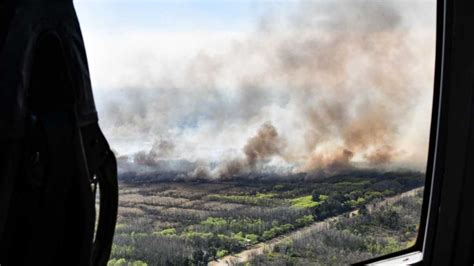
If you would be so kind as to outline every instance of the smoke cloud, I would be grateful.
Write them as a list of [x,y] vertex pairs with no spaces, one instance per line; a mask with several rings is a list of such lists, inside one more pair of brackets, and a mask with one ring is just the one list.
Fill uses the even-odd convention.
[[269,121],[261,126],[256,136],[249,139],[243,150],[246,156],[247,162],[250,167],[255,167],[258,162],[266,159],[274,155],[279,155],[285,143],[279,138],[278,133],[273,125]]
[[434,62],[434,3],[418,1],[414,4],[392,1],[320,1],[295,3],[283,12],[269,12],[263,15],[253,32],[230,37],[221,45],[207,44],[184,56],[164,56],[153,49],[153,37],[146,57],[130,57],[126,70],[117,70],[122,78],[107,85],[115,88],[109,97],[102,97],[99,106],[102,117],[101,122],[108,136],[120,147],[120,139],[155,140],[151,148],[147,144],[134,153],[122,148],[121,153],[129,154],[128,161],[158,171],[164,162],[187,162],[185,168],[189,177],[223,178],[258,171],[273,171],[277,173],[314,172],[335,172],[356,167],[384,168],[405,167],[423,170],[426,163]]

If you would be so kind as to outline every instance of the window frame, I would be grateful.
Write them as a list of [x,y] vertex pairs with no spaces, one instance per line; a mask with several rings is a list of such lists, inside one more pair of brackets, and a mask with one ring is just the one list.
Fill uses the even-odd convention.
[[471,265],[474,261],[473,252],[474,204],[472,195],[474,190],[474,126],[474,33],[474,6],[468,1],[457,1],[437,0],[436,45],[433,103],[429,148],[423,204],[421,214],[420,227],[415,245],[407,249],[380,257],[357,263],[355,265],[389,265],[402,264],[429,265]]

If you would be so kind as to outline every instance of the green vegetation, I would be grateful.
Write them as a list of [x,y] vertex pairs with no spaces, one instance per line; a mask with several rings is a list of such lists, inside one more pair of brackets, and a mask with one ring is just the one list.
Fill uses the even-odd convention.
[[278,204],[278,200],[273,200],[273,197],[277,194],[273,193],[268,193],[266,194],[262,193],[258,193],[254,195],[228,195],[212,194],[207,196],[208,199],[214,201],[219,201],[232,203],[236,203],[250,205],[262,206],[267,205]]
[[218,250],[216,254],[217,257],[219,258],[223,257],[228,254],[228,251],[224,249],[220,250]]
[[257,192],[256,197],[260,199],[265,199],[272,198],[278,194],[274,193],[258,193]]
[[228,221],[223,218],[213,217],[208,217],[204,222],[203,220],[200,224],[202,225],[213,226],[223,226],[228,224]]
[[124,246],[113,244],[111,253],[115,255],[113,256],[120,257],[131,257],[135,250],[134,246],[128,245],[122,245]]
[[181,237],[188,238],[194,238],[211,239],[209,238],[213,237],[213,233],[199,232],[194,231],[190,230],[181,234]]
[[135,261],[127,261],[126,259],[122,258],[120,259],[112,259],[108,261],[107,266],[148,266],[148,264],[144,262],[139,260]]
[[285,187],[285,185],[283,184],[278,184],[273,186],[273,190],[278,191],[280,191],[284,189]]
[[176,235],[176,229],[174,228],[167,228],[169,229],[165,229],[159,232],[155,232],[152,234],[155,234],[163,236],[171,236]]
[[315,220],[313,215],[306,215],[300,218],[296,219],[296,225],[298,226],[302,226],[310,224]]
[[422,190],[412,196],[402,198],[390,205],[386,205],[370,213],[366,212],[354,217],[342,217],[332,224],[325,230],[315,230],[292,240],[286,240],[279,243],[271,250],[262,255],[255,256],[250,262],[241,265],[347,265],[359,261],[395,252],[413,245],[416,238],[422,201]]
[[263,232],[262,237],[263,240],[266,240],[271,239],[279,235],[287,232],[292,229],[294,229],[294,226],[290,224],[285,224],[281,226],[276,225],[269,230]]
[[[210,261],[245,250],[255,244],[282,236],[319,221],[353,211],[360,214],[353,219],[341,220],[331,226],[330,230],[319,232],[314,236],[317,240],[305,237],[280,244],[269,253],[259,257],[250,264],[273,265],[310,265],[315,261],[323,265],[335,265],[340,256],[335,250],[348,245],[343,253],[347,261],[353,261],[403,248],[412,243],[417,231],[417,219],[399,223],[419,210],[418,205],[412,202],[405,206],[394,206],[369,214],[365,206],[423,185],[424,179],[421,173],[392,173],[356,172],[349,174],[320,179],[301,179],[297,176],[290,180],[244,180],[212,183],[200,182],[122,183],[118,223],[109,265],[206,265]],[[320,261],[313,258],[314,253],[325,258]],[[314,249],[306,246],[313,242],[317,244]],[[383,232],[383,237],[378,237]]]
[[305,196],[297,198],[290,200],[291,202],[291,207],[298,208],[312,208],[319,205],[319,202],[314,201],[312,196],[310,195],[306,196]]

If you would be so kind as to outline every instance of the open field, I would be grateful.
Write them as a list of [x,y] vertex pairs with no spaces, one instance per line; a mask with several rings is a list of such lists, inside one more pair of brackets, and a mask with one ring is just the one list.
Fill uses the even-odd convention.
[[[119,217],[110,265],[206,265],[210,262],[254,247],[260,243],[274,241],[275,244],[265,250],[261,255],[246,259],[252,265],[295,264],[299,265],[318,264],[313,256],[336,256],[332,253],[303,252],[321,244],[313,239],[316,233],[318,241],[335,237],[340,240],[349,236],[349,240],[340,242],[342,251],[350,254],[345,259],[363,259],[405,247],[416,236],[419,206],[411,201],[402,211],[395,208],[403,199],[395,199],[390,202],[395,209],[376,203],[422,186],[424,182],[423,174],[410,172],[386,173],[364,171],[317,179],[307,179],[303,177],[281,178],[245,178],[226,181],[197,181],[191,182],[157,181],[152,178],[121,180]],[[333,220],[318,230],[308,230],[319,222],[349,213],[357,217]],[[357,238],[358,230],[366,235],[365,240]],[[298,236],[282,241],[275,241],[289,235]],[[410,199],[421,196],[416,193]],[[355,246],[354,252],[348,252]]]

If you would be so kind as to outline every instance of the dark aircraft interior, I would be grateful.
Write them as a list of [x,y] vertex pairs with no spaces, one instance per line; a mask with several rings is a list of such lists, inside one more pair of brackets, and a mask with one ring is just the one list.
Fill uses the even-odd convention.
[[[119,195],[116,158],[100,128],[94,101],[85,47],[72,0],[0,0],[0,266],[21,265],[107,265],[111,251],[117,216]],[[356,265],[474,265],[474,6],[473,2],[465,0],[437,0],[436,48],[433,107],[431,119],[428,162],[420,227],[415,245],[407,249],[366,261],[360,262]],[[97,195],[100,207],[96,213],[95,204]]]

